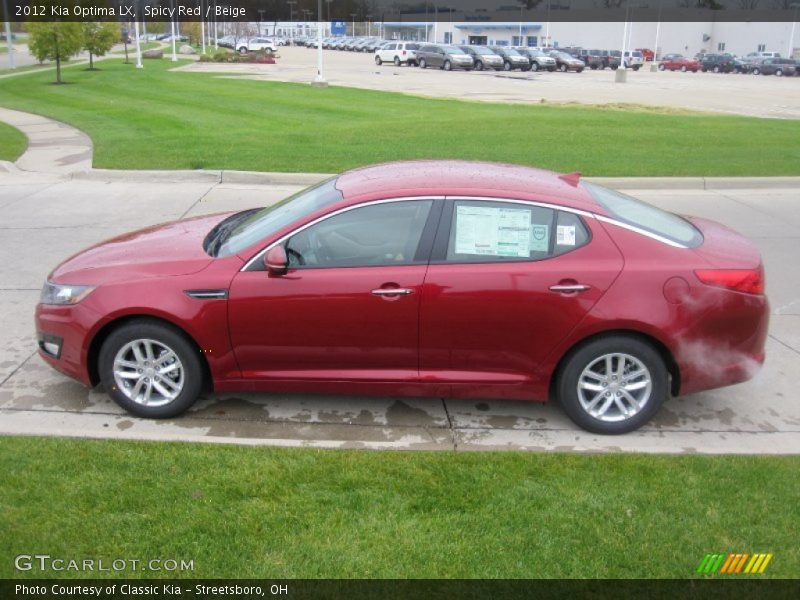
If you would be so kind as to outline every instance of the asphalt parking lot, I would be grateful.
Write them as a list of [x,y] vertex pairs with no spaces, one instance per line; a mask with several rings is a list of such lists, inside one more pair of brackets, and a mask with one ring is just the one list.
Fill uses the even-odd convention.
[[[372,54],[324,50],[324,76],[333,85],[401,92],[432,97],[515,103],[572,103],[610,105],[622,103],[776,118],[800,118],[800,77],[779,77],[763,75],[665,72],[651,72],[649,63],[637,72],[628,72],[627,83],[615,83],[615,72],[609,69],[602,71],[585,70],[581,73],[539,72],[445,71],[392,65],[376,66]],[[303,47],[280,47],[277,65],[194,63],[181,68],[189,71],[218,72],[223,76],[235,76],[269,80],[310,83],[316,75],[316,50]]]
[[446,401],[439,398],[417,399],[260,394],[207,396],[183,418],[161,421],[140,420],[124,413],[99,389],[88,389],[48,368],[34,351],[33,311],[48,271],[67,256],[91,244],[123,232],[172,219],[270,204],[302,187],[284,184],[226,183],[199,175],[174,179],[134,173],[122,178],[101,172],[87,180],[11,170],[0,175],[0,308],[4,316],[0,360],[0,434],[30,434],[332,447],[465,450],[521,449],[540,450],[748,453],[800,453],[800,416],[795,379],[800,369],[800,272],[796,267],[796,245],[800,239],[800,192],[796,189],[646,189],[632,193],[667,209],[718,219],[752,237],[761,248],[766,266],[768,292],[773,308],[766,366],[753,381],[733,387],[669,400],[655,420],[636,433],[606,438],[580,431],[556,407],[534,403],[499,401]]

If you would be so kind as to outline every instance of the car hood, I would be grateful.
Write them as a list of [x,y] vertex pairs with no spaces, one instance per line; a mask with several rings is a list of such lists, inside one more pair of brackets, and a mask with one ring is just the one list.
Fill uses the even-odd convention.
[[72,256],[58,266],[48,277],[51,282],[67,284],[96,285],[135,278],[184,275],[198,272],[215,260],[203,250],[203,239],[215,225],[234,213],[229,212],[161,224],[125,234],[99,243]]

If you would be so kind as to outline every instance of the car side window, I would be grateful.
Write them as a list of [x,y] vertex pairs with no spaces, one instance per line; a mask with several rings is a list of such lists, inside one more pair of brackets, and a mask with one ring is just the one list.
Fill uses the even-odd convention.
[[290,267],[295,268],[321,268],[377,266],[414,264],[415,254],[433,203],[431,200],[410,200],[375,204],[350,210],[323,220],[292,236],[285,245]]
[[520,261],[534,261],[559,256],[584,245],[590,240],[590,233],[580,218],[572,213],[528,204],[487,201],[454,201],[446,258],[446,262],[461,263]]

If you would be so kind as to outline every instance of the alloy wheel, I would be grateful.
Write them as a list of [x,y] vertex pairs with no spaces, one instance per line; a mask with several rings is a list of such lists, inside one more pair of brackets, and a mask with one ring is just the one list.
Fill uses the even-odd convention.
[[618,422],[628,420],[644,408],[650,398],[653,387],[652,375],[643,362],[630,354],[620,353],[611,353],[600,356],[584,368],[578,379],[577,389],[578,399],[582,408],[588,415],[605,422]]
[[176,399],[183,389],[185,380],[185,372],[184,367],[176,352],[164,343],[151,339],[136,339],[122,346],[114,358],[113,373],[115,384],[126,397],[137,404],[150,407],[159,407],[170,403]]

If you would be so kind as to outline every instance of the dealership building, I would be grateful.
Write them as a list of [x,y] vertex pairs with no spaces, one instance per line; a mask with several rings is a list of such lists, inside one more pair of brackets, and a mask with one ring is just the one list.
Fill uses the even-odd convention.
[[[578,46],[590,49],[619,49],[622,45],[626,24],[621,22],[433,22],[418,21],[414,22],[387,22],[383,23],[337,22],[323,24],[323,35],[333,34],[380,35],[384,38],[460,44],[547,46],[559,47]],[[800,29],[790,22],[633,22],[627,24],[629,40],[625,48],[655,48],[657,39],[658,54],[679,53],[690,56],[700,52],[724,52],[741,55],[757,51],[775,51],[782,55],[800,57]],[[316,35],[316,23],[301,22],[297,23],[270,23],[270,33],[291,37],[297,35]]]

